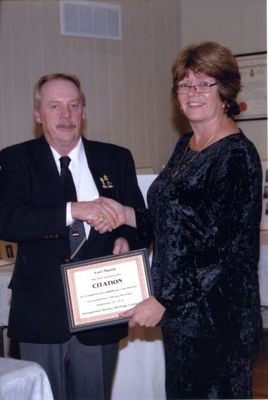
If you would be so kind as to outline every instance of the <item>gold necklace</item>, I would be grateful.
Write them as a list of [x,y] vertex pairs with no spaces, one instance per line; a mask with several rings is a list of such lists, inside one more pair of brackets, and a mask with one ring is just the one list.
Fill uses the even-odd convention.
[[183,164],[184,159],[187,152],[189,148],[189,145],[190,139],[186,146],[181,158],[179,166],[172,175],[172,179],[176,176],[187,166],[195,159],[199,156],[199,155],[208,145],[213,139],[215,137],[215,133],[212,135],[211,135],[207,141],[201,149],[193,155],[193,157],[188,160],[189,161]]

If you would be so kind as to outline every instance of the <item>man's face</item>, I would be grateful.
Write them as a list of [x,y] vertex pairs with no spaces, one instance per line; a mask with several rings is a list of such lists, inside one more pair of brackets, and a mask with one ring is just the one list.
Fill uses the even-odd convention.
[[62,155],[68,154],[76,145],[81,135],[81,125],[84,118],[84,107],[81,99],[79,95],[79,91],[75,84],[70,81],[62,79],[55,79],[44,84],[41,89],[41,100],[39,109],[34,109],[34,117],[37,123],[41,124],[44,135],[48,143]]

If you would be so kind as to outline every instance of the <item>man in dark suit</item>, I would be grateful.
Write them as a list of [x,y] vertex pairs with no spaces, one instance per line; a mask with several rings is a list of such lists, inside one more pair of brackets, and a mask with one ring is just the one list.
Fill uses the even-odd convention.
[[[51,74],[40,78],[34,89],[34,117],[36,122],[42,126],[43,137],[9,147],[0,151],[0,238],[5,240],[18,242],[17,260],[10,285],[12,296],[8,331],[8,335],[19,343],[22,358],[38,362],[46,370],[56,400],[75,399],[79,400],[88,399],[104,400],[110,398],[112,379],[118,352],[118,341],[127,334],[127,325],[123,324],[87,330],[74,334],[70,334],[60,265],[73,261],[79,261],[113,254],[117,254],[146,246],[144,240],[138,236],[136,229],[124,226],[113,230],[113,217],[110,212],[92,201],[100,196],[109,197],[136,208],[144,208],[143,197],[138,187],[133,159],[129,150],[114,145],[86,140],[81,134],[85,103],[85,98],[78,79],[74,76],[63,74]],[[60,175],[61,171],[60,158],[68,155],[71,160],[69,165],[75,185],[78,201],[66,201]],[[86,241],[71,260],[69,242],[69,229],[76,220],[83,221],[86,237]],[[102,235],[94,230],[87,222],[103,223],[104,218],[108,232]]]

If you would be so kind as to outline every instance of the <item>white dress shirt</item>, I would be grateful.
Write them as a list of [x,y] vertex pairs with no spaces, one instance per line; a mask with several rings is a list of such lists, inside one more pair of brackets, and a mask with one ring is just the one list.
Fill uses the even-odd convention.
[[[84,148],[81,137],[77,145],[68,155],[70,157],[71,161],[69,165],[69,168],[72,174],[74,182],[76,188],[77,198],[78,201],[91,201],[100,197],[90,170],[88,166],[87,160]],[[71,202],[68,202],[66,209],[66,224],[67,226],[74,222],[71,213]],[[61,169],[59,160],[61,156],[55,149],[50,146],[59,172],[59,174]],[[84,225],[87,237],[88,237],[90,230],[90,225],[85,222],[84,221]]]

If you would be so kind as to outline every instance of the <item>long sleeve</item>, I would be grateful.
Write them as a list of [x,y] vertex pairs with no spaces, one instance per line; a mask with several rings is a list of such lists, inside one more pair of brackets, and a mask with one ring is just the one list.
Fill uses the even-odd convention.
[[[32,148],[33,140],[24,145],[16,145],[1,151],[0,156],[0,164],[1,168],[0,179],[0,237],[5,240],[18,241],[30,241],[50,236],[66,237],[67,233],[65,219],[66,205],[60,188],[57,171],[51,154],[51,162],[46,162],[42,171],[36,162],[35,151],[33,146]],[[49,154],[49,147],[43,144],[42,149]]]

